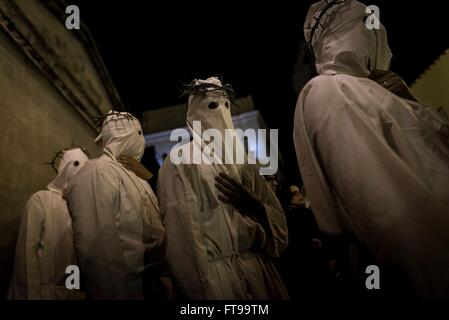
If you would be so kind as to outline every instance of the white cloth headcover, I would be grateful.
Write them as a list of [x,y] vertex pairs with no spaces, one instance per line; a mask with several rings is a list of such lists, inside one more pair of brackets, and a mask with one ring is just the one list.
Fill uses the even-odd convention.
[[101,134],[97,137],[95,141],[102,140],[103,148],[115,157],[122,156],[128,156],[133,158],[138,161],[140,161],[144,153],[145,147],[145,140],[139,120],[127,112],[114,112],[110,111],[104,121]]
[[[345,1],[340,1],[324,14],[320,21],[321,25],[316,30],[313,36],[312,45],[316,61],[316,67],[318,74],[326,75],[339,74],[346,74],[361,77],[367,77],[373,69],[388,70],[390,65],[392,54],[388,45],[386,31],[382,24],[379,29],[368,29],[363,18],[370,16],[366,12],[366,6],[358,1],[352,0]],[[329,1],[329,0],[313,4],[310,8],[304,26],[305,41],[309,42],[311,35],[311,29]]]
[[89,160],[86,154],[79,148],[72,149],[66,150],[63,154],[58,167],[58,174],[56,178],[49,184],[49,188],[57,189],[61,190],[65,192],[69,183],[75,174],[83,167],[85,163]]

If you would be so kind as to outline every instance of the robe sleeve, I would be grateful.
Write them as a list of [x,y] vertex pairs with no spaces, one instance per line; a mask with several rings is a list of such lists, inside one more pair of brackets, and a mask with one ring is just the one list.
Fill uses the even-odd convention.
[[158,194],[161,213],[167,234],[167,258],[170,270],[174,277],[177,285],[182,294],[189,299],[197,299],[199,300],[208,298],[208,292],[209,284],[207,274],[207,252],[202,240],[202,233],[199,212],[198,202],[193,192],[192,186],[186,177],[181,166],[176,166],[166,161],[159,174],[158,181]]
[[257,166],[252,166],[252,172],[254,179],[254,189],[253,191],[263,203],[264,205],[267,218],[271,231],[271,235],[266,234],[264,247],[268,254],[273,257],[279,257],[288,244],[288,232],[285,214],[278,199],[268,184],[263,175],[260,175],[259,170]]
[[86,292],[93,298],[110,299],[129,299],[129,291],[127,287],[127,280],[126,265],[118,230],[120,219],[118,212],[120,205],[120,182],[118,178],[99,169],[92,169],[77,176],[69,191],[69,203],[74,229],[74,243]]
[[39,260],[39,254],[44,250],[43,243],[45,220],[45,215],[40,196],[36,193],[29,198],[22,216],[16,248],[14,272],[10,287],[9,298],[22,300],[24,299],[35,300],[41,298],[41,278]]

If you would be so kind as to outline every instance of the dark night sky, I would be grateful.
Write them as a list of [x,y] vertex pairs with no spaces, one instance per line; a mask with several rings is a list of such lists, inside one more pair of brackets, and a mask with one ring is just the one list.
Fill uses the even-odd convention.
[[[182,102],[179,98],[182,83],[190,82],[193,78],[217,75],[233,85],[239,95],[252,94],[256,108],[260,110],[269,127],[280,129],[281,148],[289,159],[292,155],[291,129],[296,97],[292,83],[292,72],[302,34],[302,26],[309,5],[316,1],[272,1],[268,2],[192,1],[158,3],[154,1],[138,1],[74,0],[73,4],[79,5],[83,21],[90,29],[124,103],[132,111],[137,112],[148,109],[163,107]],[[445,10],[438,7],[439,1],[429,1],[413,4],[409,1],[382,1],[370,0],[368,4],[377,4],[381,11],[381,21],[388,30],[390,46],[394,55],[392,70],[398,73],[410,84],[449,46],[449,38],[446,33]],[[437,42],[431,37],[431,31],[445,36]]]

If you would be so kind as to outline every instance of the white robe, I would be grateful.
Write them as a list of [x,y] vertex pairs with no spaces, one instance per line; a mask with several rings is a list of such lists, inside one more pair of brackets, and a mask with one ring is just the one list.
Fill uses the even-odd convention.
[[288,294],[270,258],[278,257],[287,246],[287,228],[284,214],[279,202],[256,166],[252,165],[240,166],[240,176],[235,178],[244,182],[264,203],[273,238],[268,236],[260,224],[240,214],[231,206],[223,203],[218,199],[214,179],[221,172],[234,175],[223,166],[202,164],[198,165],[174,165],[168,157],[160,170],[158,181],[158,196],[164,223],[167,230],[167,259],[177,285],[183,294],[189,299],[288,299]]
[[14,271],[8,295],[8,299],[23,300],[36,300],[75,299],[80,298],[79,291],[66,289],[65,282],[67,275],[65,271],[67,266],[76,265],[76,261],[73,246],[73,236],[71,220],[66,203],[62,196],[62,190],[50,185],[47,190],[37,192],[30,197],[26,205],[21,221],[17,243]]
[[157,200],[148,183],[138,177],[132,172],[124,168],[111,153],[106,150],[100,158],[89,161],[80,171],[70,187],[68,196],[70,208],[73,219],[75,249],[77,253],[82,278],[81,283],[90,299],[143,299],[143,293],[142,272],[156,272],[164,258],[165,230],[161,222]]

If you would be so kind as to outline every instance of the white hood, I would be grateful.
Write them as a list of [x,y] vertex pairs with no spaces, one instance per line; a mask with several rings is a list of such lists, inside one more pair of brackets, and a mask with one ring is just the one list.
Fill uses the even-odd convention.
[[145,147],[145,141],[139,120],[127,112],[116,112],[110,111],[107,116],[103,124],[102,131],[95,141],[102,140],[103,149],[111,153],[114,157],[123,156],[128,156],[140,161],[144,153]]
[[64,151],[58,167],[58,175],[48,186],[49,189],[61,190],[65,192],[69,183],[75,174],[83,167],[85,163],[89,160],[85,153],[79,148],[75,148]]
[[[392,55],[387,40],[387,34],[385,29],[381,24],[379,29],[368,29],[365,23],[365,18],[369,16],[366,12],[366,6],[358,1],[352,0],[348,0],[334,6],[324,14],[320,21],[321,25],[316,29],[311,42],[316,61],[316,66],[318,74],[326,75],[339,74],[346,74],[361,77],[366,77],[375,69],[388,70],[390,65]],[[309,10],[304,27],[306,41],[310,42],[311,32],[312,28],[323,9],[327,5],[327,1],[321,1],[312,5]]]

